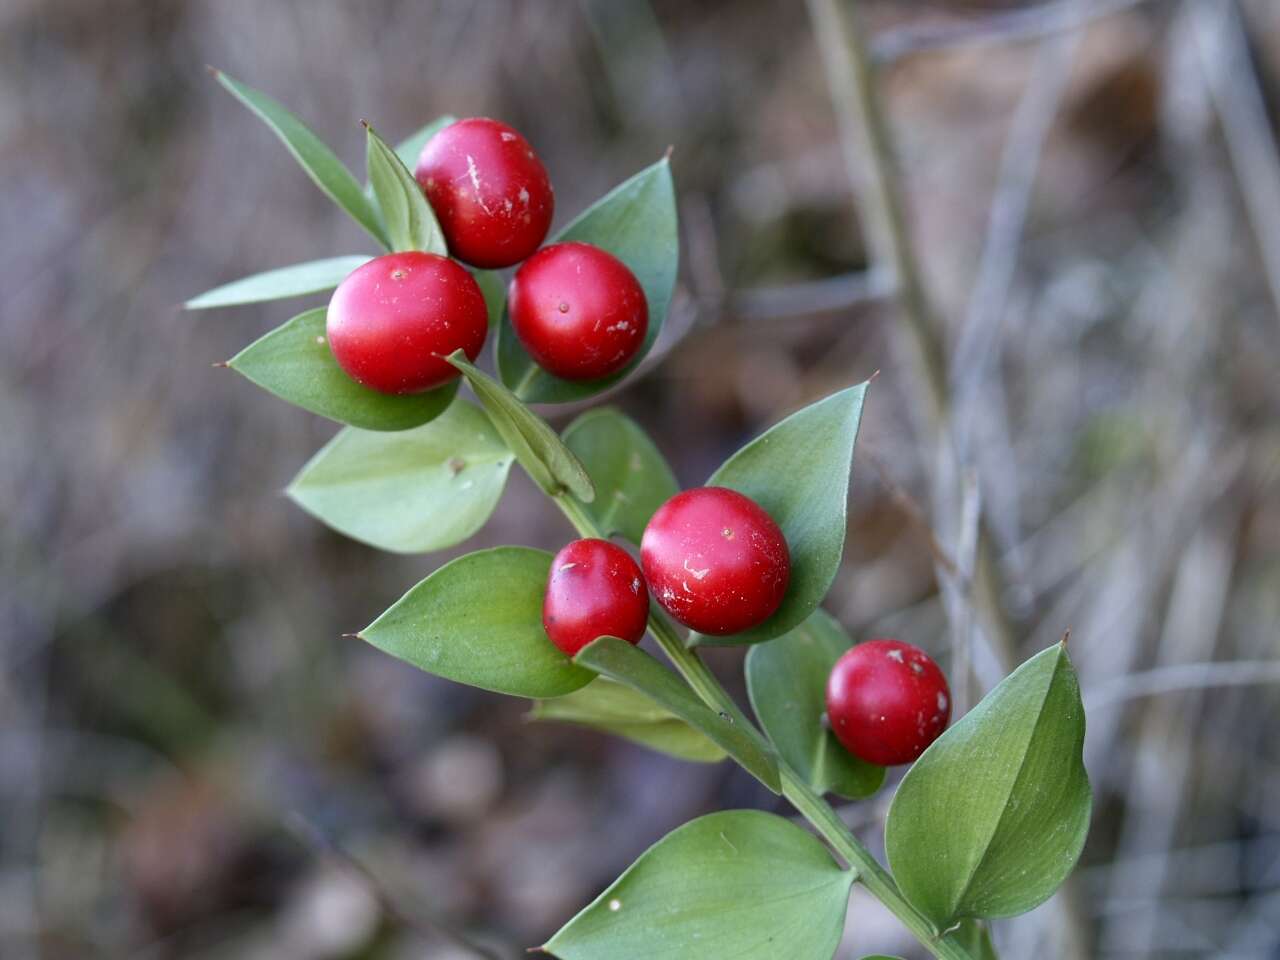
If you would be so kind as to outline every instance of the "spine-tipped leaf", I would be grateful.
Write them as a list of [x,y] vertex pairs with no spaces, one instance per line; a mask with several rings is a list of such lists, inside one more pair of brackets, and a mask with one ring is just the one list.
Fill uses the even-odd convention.
[[362,255],[354,255],[317,260],[262,272],[223,285],[196,296],[183,305],[187,310],[200,310],[277,300],[331,291],[351,272],[372,258]]
[[447,249],[440,226],[417,181],[396,152],[377,135],[372,126],[366,125],[369,181],[383,215],[392,249],[398,251],[420,251],[447,256]]

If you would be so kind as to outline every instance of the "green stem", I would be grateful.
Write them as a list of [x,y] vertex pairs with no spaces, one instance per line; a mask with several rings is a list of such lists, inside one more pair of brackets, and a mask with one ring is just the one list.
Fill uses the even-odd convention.
[[[845,860],[857,875],[857,879],[909,929],[932,955],[943,960],[972,960],[968,951],[950,936],[939,936],[935,926],[905,900],[891,876],[853,834],[830,805],[782,760],[778,758],[783,794],[795,808]],[[686,646],[670,621],[656,609],[652,609],[649,618],[649,630],[679,673],[707,706],[732,718],[734,722],[764,741],[763,736],[732,699],[696,651]],[[567,493],[552,498],[582,537],[603,538],[602,532],[580,503]]]

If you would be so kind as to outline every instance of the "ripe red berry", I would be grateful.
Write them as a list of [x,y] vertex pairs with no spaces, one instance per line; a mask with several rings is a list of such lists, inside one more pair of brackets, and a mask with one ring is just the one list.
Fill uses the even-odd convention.
[[482,348],[488,329],[487,309],[480,288],[466,269],[445,257],[419,252],[404,252],[381,256],[357,268],[342,281],[331,298],[326,319],[328,344],[338,364],[350,377],[367,387],[387,394],[412,394],[432,389],[458,376],[458,371],[442,358],[461,348],[472,361]]
[[581,539],[569,543],[553,558],[543,608],[543,625],[552,642],[568,656],[573,656],[599,636],[614,636],[636,645],[644,635],[648,616],[648,594],[640,569],[630,555],[613,543],[599,539]]
[[507,267],[524,260],[538,248],[549,229],[554,209],[553,192],[547,172],[526,139],[508,125],[488,118],[470,118],[454,122],[437,133],[423,146],[414,173],[439,221],[451,254],[466,263],[488,269]]
[[768,619],[782,602],[790,577],[790,553],[783,533],[770,516],[753,500],[735,491],[718,487],[703,487],[676,494],[657,510],[643,534],[641,551],[643,570],[657,601],[679,622],[706,635],[727,635],[744,631]]
[[951,706],[948,684],[939,667],[924,651],[914,645],[891,639],[878,639],[859,644],[841,656],[831,671],[827,688],[827,716],[834,735],[850,753],[872,764],[889,766],[914,762],[947,727]]
[[546,246],[520,266],[509,286],[508,305],[514,331],[537,364],[559,377],[570,380],[597,380],[626,367],[644,342],[648,324],[648,308],[643,289],[629,268],[614,256],[592,244],[567,242]]

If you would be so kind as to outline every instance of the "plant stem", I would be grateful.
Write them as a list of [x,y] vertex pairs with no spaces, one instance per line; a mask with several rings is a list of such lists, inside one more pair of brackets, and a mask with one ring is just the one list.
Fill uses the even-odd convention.
[[[853,834],[831,806],[782,760],[777,758],[783,795],[795,808],[847,862],[861,883],[904,924],[933,955],[941,960],[972,960],[968,951],[950,936],[939,936],[936,927],[904,898],[891,876]],[[697,653],[685,645],[678,632],[664,614],[653,608],[647,626],[672,664],[699,697],[709,708],[728,715],[738,725],[764,742],[764,736],[745,715]],[[595,522],[572,496],[563,493],[552,498],[581,536],[595,538],[604,536]]]

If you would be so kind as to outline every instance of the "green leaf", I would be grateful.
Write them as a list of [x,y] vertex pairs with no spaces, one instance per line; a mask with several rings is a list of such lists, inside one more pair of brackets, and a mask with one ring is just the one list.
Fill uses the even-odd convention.
[[362,386],[345,374],[335,361],[326,341],[325,308],[318,308],[300,314],[247,347],[228,362],[229,366],[256,384],[290,403],[339,422],[371,430],[402,430],[418,426],[435,418],[446,410],[456,394],[458,383],[454,382],[425,393],[399,396],[380,393]]
[[951,938],[961,944],[967,951],[972,960],[999,960],[988,929],[983,923],[971,918],[966,918],[960,922],[959,927],[951,934]]
[[560,403],[586,399],[626,377],[651,349],[664,323],[678,270],[678,235],[675,196],[668,158],[664,158],[623,183],[589,208],[557,235],[552,242],[573,241],[588,242],[613,254],[629,267],[645,291],[649,314],[646,338],[632,363],[622,371],[600,380],[580,382],[562,380],[539,367],[519,343],[507,314],[499,330],[496,353],[499,376],[520,398],[528,402]]
[[332,151],[300,120],[278,102],[261,92],[215,70],[214,75],[219,83],[268,125],[315,183],[328,197],[345,210],[372,236],[383,246],[388,246],[388,240],[376,211],[356,179]]
[[480,409],[460,399],[453,402],[441,416],[418,428],[397,432],[375,432],[346,427],[312,458],[287,489],[287,496],[316,518],[339,532],[383,550],[405,553],[439,550],[464,541],[481,528],[500,500],[513,457]]
[[426,144],[435,134],[445,127],[455,122],[457,118],[451,115],[443,115],[425,125],[416,132],[403,140],[396,146],[395,151],[405,167],[411,172],[415,169],[419,155]]
[[751,631],[719,638],[692,633],[689,644],[754,644],[777,637],[804,621],[821,603],[838,572],[844,545],[850,470],[867,384],[863,383],[838,392],[795,413],[738,451],[710,477],[706,484],[734,489],[757,501],[781,527],[789,546],[792,566],[790,584],[782,604],[772,617]]
[[529,714],[531,720],[574,723],[617,735],[662,753],[685,760],[697,762],[716,762],[726,758],[726,753],[705,735],[669,711],[655,704],[639,692],[606,677],[600,677],[581,689],[562,697],[537,702]]
[[447,249],[441,229],[421,187],[394,150],[379,137],[371,125],[366,124],[369,181],[385,220],[392,248],[397,251],[422,251],[447,257]]
[[337,287],[348,274],[373,258],[363,255],[353,255],[317,260],[258,273],[210,290],[187,301],[183,306],[190,311],[276,300],[329,291]]
[[575,662],[638,691],[655,703],[705,734],[773,792],[780,793],[781,788],[776,760],[768,747],[752,730],[741,727],[726,715],[716,713],[704,705],[678,676],[663,667],[649,654],[621,639],[605,636],[595,640],[576,655]]
[[902,893],[941,929],[964,917],[1006,917],[1026,912],[1050,897],[1073,868],[1085,841],[1091,810],[1091,791],[1082,758],[1085,722],[1077,679],[1064,646],[1059,644],[1029,659],[928,748],[903,779],[889,812],[886,828],[887,854]]
[[544,420],[538,417],[501,384],[473,366],[459,349],[449,356],[447,360],[463,373],[488,414],[493,424],[530,476],[548,495],[555,496],[567,490],[584,503],[592,502],[595,494],[591,479],[582,464]]
[[594,674],[572,663],[548,638],[541,624],[541,611],[552,554],[528,548],[509,546],[474,552],[441,566],[358,635],[369,643],[432,674],[488,690],[534,699],[565,695],[591,682]]
[[563,433],[564,442],[585,466],[595,486],[596,498],[586,510],[606,535],[619,534],[638,545],[647,523],[659,506],[679,490],[678,483],[662,455],[641,427],[627,416],[612,408],[599,408],[580,415]]
[[707,960],[712,957],[739,960],[831,960],[840,940],[853,873],[840,870],[819,840],[779,816],[759,811],[736,810],[710,814],[685,824],[648,849],[621,877],[559,931],[543,949],[562,960],[631,960]]
[[827,681],[835,661],[852,647],[852,643],[837,621],[819,607],[805,622],[773,641],[752,647],[746,658],[745,671],[752,708],[781,758],[819,792],[829,792],[850,798],[862,798],[874,794],[884,782],[885,769],[859,760],[843,748],[824,723]]
[[501,274],[495,271],[481,270],[471,270],[472,274],[483,295],[487,310],[490,330],[495,329],[500,322],[505,305],[506,288]]

